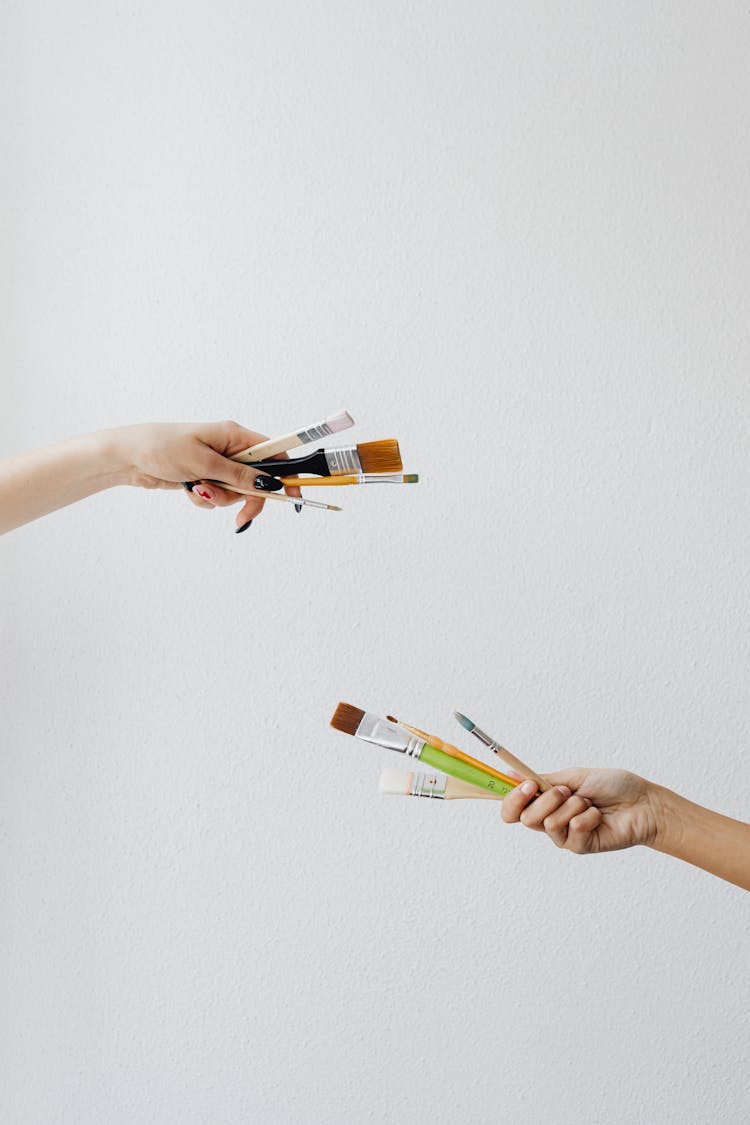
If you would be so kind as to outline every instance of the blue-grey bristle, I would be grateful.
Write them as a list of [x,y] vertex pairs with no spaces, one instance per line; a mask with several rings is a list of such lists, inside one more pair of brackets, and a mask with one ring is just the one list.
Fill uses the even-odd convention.
[[454,716],[459,723],[468,731],[472,731],[476,724],[458,711],[454,711]]

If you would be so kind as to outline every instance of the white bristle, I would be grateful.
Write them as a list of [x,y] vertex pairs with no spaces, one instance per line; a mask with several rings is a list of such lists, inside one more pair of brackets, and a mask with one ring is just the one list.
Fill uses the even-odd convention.
[[333,434],[354,426],[354,420],[347,411],[344,410],[339,413],[327,419],[326,424]]
[[412,773],[393,768],[386,768],[381,771],[379,786],[379,792],[384,794],[395,795],[410,795]]

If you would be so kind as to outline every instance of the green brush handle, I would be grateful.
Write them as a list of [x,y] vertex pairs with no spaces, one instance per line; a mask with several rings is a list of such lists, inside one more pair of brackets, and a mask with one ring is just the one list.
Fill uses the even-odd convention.
[[487,773],[426,743],[419,755],[419,760],[447,774],[481,788],[503,796],[507,795],[514,787]]

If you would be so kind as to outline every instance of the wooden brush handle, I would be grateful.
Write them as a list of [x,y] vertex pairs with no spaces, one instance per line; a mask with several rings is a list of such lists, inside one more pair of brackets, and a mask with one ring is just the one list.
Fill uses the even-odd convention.
[[541,792],[547,791],[552,787],[550,783],[546,781],[521,760],[503,747],[497,747],[494,752],[500,759],[525,778],[535,781]]

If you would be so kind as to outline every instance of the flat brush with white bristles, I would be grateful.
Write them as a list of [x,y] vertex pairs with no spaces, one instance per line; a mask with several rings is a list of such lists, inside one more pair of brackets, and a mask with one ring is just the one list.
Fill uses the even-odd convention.
[[268,439],[232,456],[232,460],[244,463],[252,463],[321,439],[344,430],[354,425],[354,421],[347,411],[343,410],[323,421],[279,437]]
[[503,800],[502,795],[485,790],[458,779],[437,774],[406,772],[392,768],[386,768],[380,773],[379,790],[382,794],[430,798],[444,800],[469,798],[476,799]]

